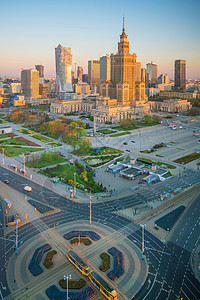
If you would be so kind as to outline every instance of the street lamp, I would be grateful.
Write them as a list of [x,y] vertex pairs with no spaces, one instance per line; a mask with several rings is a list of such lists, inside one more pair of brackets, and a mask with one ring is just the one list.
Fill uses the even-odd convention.
[[71,279],[71,275],[66,276],[65,274],[63,277],[64,280],[66,280],[67,296],[67,298],[65,299],[69,300],[68,293],[68,280]]
[[144,242],[144,230],[146,226],[146,224],[140,224],[140,225],[142,228],[142,261],[144,258],[144,251],[145,247]]

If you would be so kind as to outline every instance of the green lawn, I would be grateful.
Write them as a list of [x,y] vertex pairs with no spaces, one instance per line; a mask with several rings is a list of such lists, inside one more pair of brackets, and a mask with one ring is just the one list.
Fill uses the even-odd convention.
[[167,163],[155,161],[150,159],[139,157],[139,159],[141,159],[147,162],[150,162],[154,164],[159,166],[164,165],[168,168],[171,169],[176,169],[176,166],[171,165]]
[[22,147],[18,146],[10,147],[6,146],[2,148],[6,149],[5,150],[5,155],[11,157],[17,156],[22,154],[22,153],[26,151],[29,152],[36,152],[44,150],[43,148],[39,149],[41,148],[34,148]]
[[5,121],[1,120],[0,119],[0,124],[5,123]]
[[180,164],[184,163],[185,164],[186,164],[190,162],[199,158],[200,158],[200,154],[198,153],[192,153],[192,154],[185,156],[182,157],[176,160],[173,161]]
[[6,133],[4,134],[0,134],[0,139],[7,138],[8,137],[12,137],[16,135],[12,133]]
[[50,168],[43,170],[38,172],[51,178],[56,177],[56,176],[60,178],[63,183],[69,184],[73,186],[74,178],[74,173],[76,173],[76,184],[77,188],[84,190],[85,188],[89,190],[91,189],[92,192],[100,192],[103,190],[102,189],[99,185],[99,184],[94,181],[93,176],[91,172],[87,170],[87,175],[88,181],[85,181],[82,176],[81,178],[81,172],[85,170],[83,166],[79,164],[77,165],[67,164],[63,165],[60,165],[56,167]]
[[162,177],[167,178],[172,176],[171,172],[168,171],[168,172],[163,175],[162,176]]
[[111,134],[115,132],[115,131],[107,129],[103,129],[105,130],[99,130],[98,132],[105,134]]
[[33,132],[26,129],[20,129],[22,130],[17,130],[20,132],[24,134],[33,134]]
[[54,147],[62,146],[62,144],[57,142],[53,142],[51,143],[48,144]]
[[52,142],[52,140],[43,136],[36,134],[31,134],[30,136],[43,142],[47,143]]
[[44,167],[53,165],[61,163],[67,161],[67,159],[61,156],[60,157],[60,158],[52,160],[40,160],[40,159],[33,162],[34,161],[30,161],[26,163],[26,166],[34,168],[42,168]]
[[4,114],[0,114],[0,118],[4,117],[6,115]]
[[99,152],[94,152],[93,148],[90,148],[87,152],[83,153],[79,151],[81,150],[76,150],[72,152],[74,154],[78,156],[97,156],[101,155],[110,154],[122,153],[124,151],[115,148],[109,147],[101,147],[101,151]]
[[128,131],[125,132],[123,132],[115,134],[109,135],[112,137],[116,137],[125,135],[130,134],[132,133]]

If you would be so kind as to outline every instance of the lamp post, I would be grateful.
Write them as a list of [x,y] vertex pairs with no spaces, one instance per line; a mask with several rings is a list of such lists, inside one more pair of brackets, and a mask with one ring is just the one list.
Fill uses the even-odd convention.
[[92,214],[91,207],[92,209],[91,204],[92,202],[91,197],[91,193],[90,195],[90,225],[92,225],[91,220],[91,212]]
[[67,298],[65,299],[69,300],[68,293],[68,280],[71,279],[71,275],[66,276],[65,274],[63,277],[64,280],[66,280],[67,296]]
[[4,164],[4,148],[2,148],[2,154],[3,152],[2,156],[3,154],[3,159],[2,163]]
[[17,219],[16,222],[16,256],[18,253],[18,223],[19,219]]
[[76,196],[76,171],[74,174],[74,189],[73,198],[77,197]]

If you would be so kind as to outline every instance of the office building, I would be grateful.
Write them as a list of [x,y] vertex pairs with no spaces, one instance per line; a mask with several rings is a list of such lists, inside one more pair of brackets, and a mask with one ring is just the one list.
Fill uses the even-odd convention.
[[136,81],[139,82],[141,81],[141,62],[136,62]]
[[110,56],[109,54],[105,54],[107,55],[105,56],[100,57],[100,82],[110,81],[111,77],[111,63]]
[[20,93],[21,91],[21,83],[14,83],[14,82],[10,84],[10,93],[12,94],[16,93]]
[[35,65],[35,69],[39,72],[39,84],[43,84],[44,82],[44,66],[42,65]]
[[30,69],[28,70],[22,70],[21,73],[21,89],[26,101],[30,102],[34,99],[37,99],[39,96],[39,72],[36,70]]
[[99,86],[100,84],[100,60],[90,60],[92,61],[88,61],[88,81],[91,87],[96,85]]
[[71,92],[72,90],[72,74],[71,76],[72,68],[72,61],[71,48],[69,47],[64,47],[59,44],[57,48],[55,48],[56,71],[56,91],[59,95],[59,93]]
[[175,90],[178,91],[185,91],[186,89],[186,61],[181,59],[175,61]]
[[82,93],[90,94],[90,85],[87,83],[83,82],[79,82],[79,83],[74,84],[74,93],[79,93],[84,94]]
[[149,63],[146,66],[147,73],[148,87],[156,87],[157,81],[157,65],[152,63],[153,62]]
[[80,66],[78,66],[77,71],[77,73],[78,81],[82,81],[83,72],[83,68]]
[[88,74],[83,74],[82,77],[82,81],[88,83]]

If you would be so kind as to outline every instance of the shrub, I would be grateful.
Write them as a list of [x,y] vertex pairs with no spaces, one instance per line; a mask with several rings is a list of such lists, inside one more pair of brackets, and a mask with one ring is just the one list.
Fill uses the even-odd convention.
[[100,256],[102,259],[102,263],[99,268],[102,272],[104,272],[108,270],[109,268],[110,270],[110,257],[107,253],[103,252],[105,253],[100,254]]
[[51,250],[51,246],[48,244],[46,244],[42,246],[37,248],[34,253],[32,257],[30,264],[29,262],[29,267],[28,267],[31,273],[35,276],[36,276],[43,272],[43,270],[40,265],[40,263],[42,259],[43,254],[48,251]]
[[[70,280],[68,281],[68,285],[69,289],[79,289],[83,288],[86,284],[86,281],[85,280],[81,278],[82,279],[80,279],[76,281]],[[59,280],[59,282],[60,286],[64,289],[66,289],[66,282],[67,284],[66,280],[63,279]]]
[[[88,300],[94,297],[96,293],[95,292],[91,287],[88,287],[83,290],[84,291],[78,292],[69,292],[69,298],[75,300]],[[46,292],[47,296],[52,300],[66,300],[66,292],[63,292],[58,289],[57,286],[53,285],[46,290]]]
[[86,238],[80,238],[80,241],[79,238],[75,238],[73,239],[69,242],[73,245],[76,245],[80,243],[78,242],[85,244],[87,246],[91,245],[92,242],[88,239]]
[[44,261],[43,264],[47,269],[51,268],[53,265],[53,261],[52,263],[53,255],[54,257],[57,253],[57,251],[55,250],[51,250],[51,251],[47,253]]
[[114,260],[114,266],[113,270],[108,273],[107,275],[110,279],[114,281],[123,275],[124,271],[124,267],[123,256],[122,252],[121,252],[117,249],[114,246],[107,251],[113,256]]
[[72,231],[66,234],[64,234],[64,238],[68,240],[75,237],[88,237],[95,241],[99,240],[101,237],[96,233],[92,231]]

